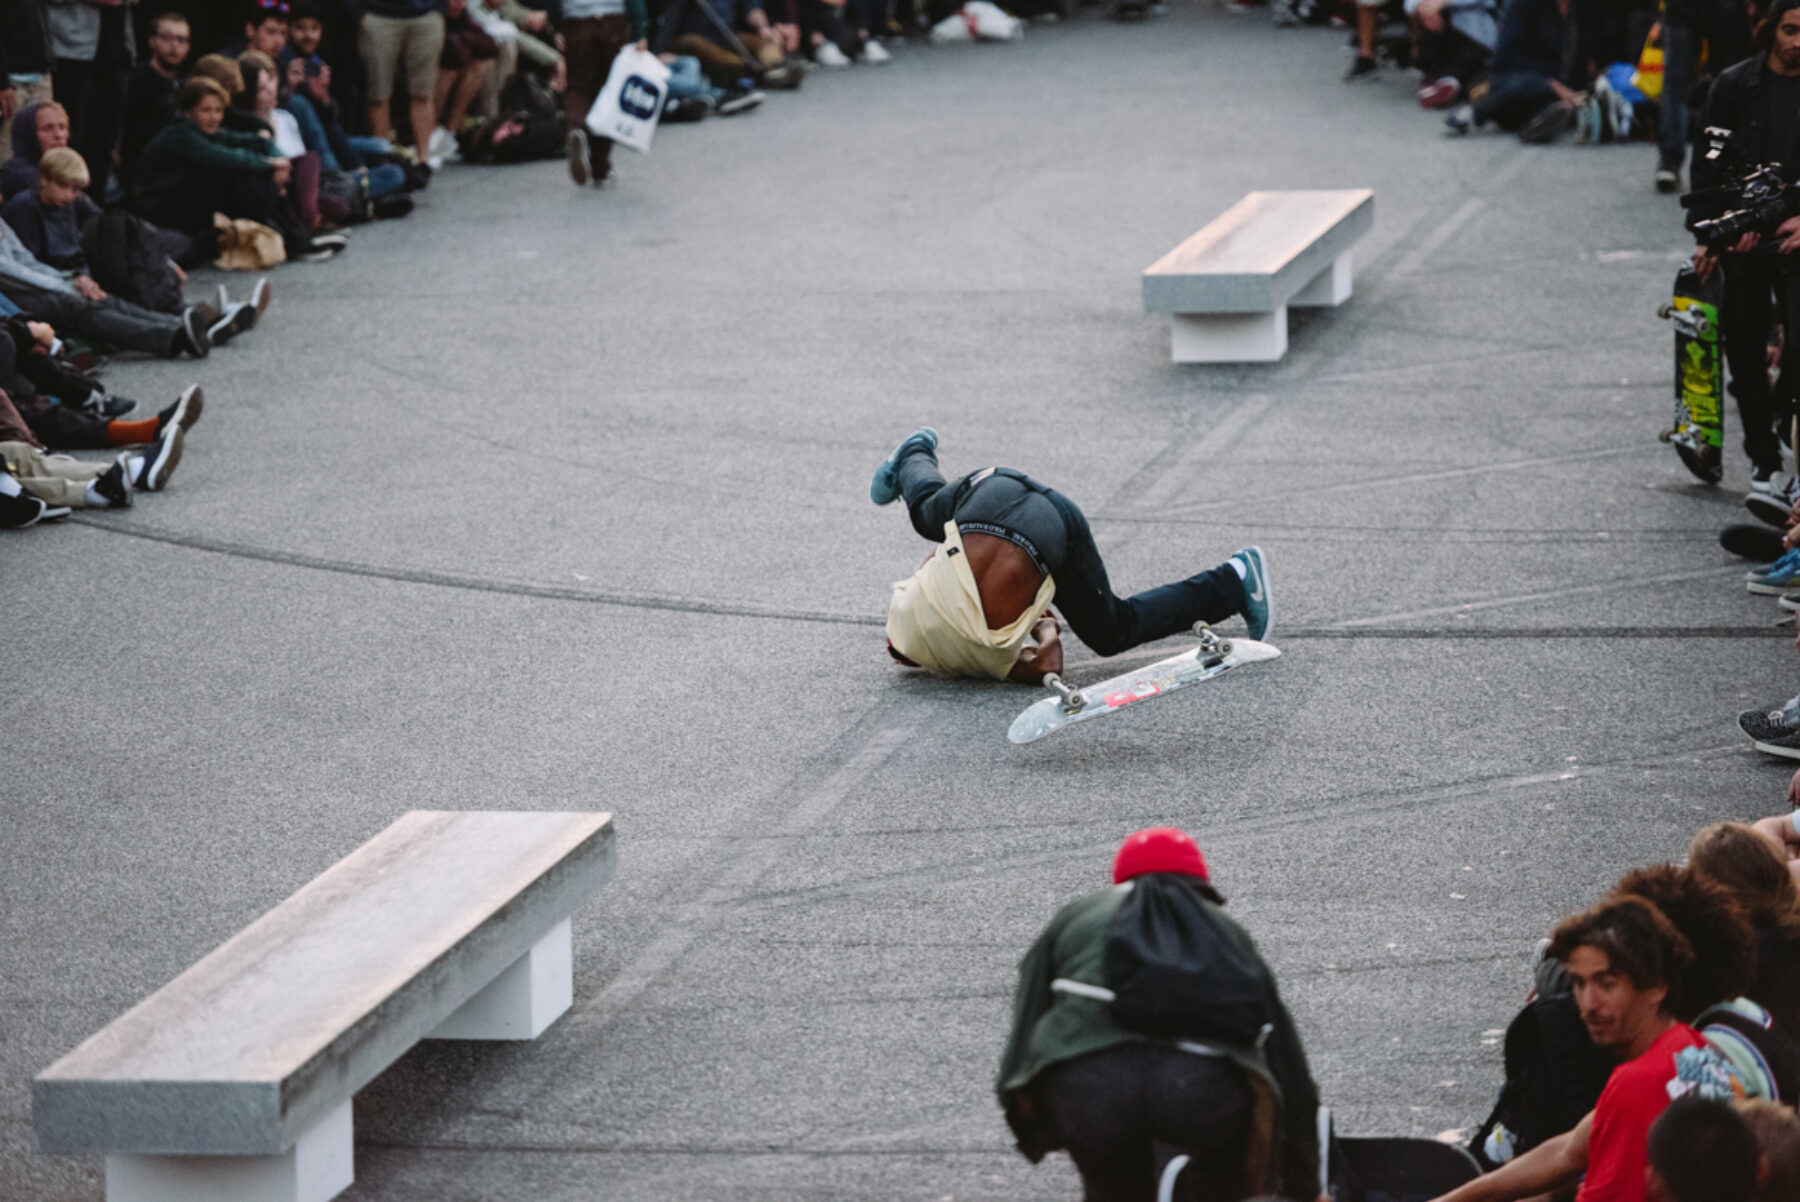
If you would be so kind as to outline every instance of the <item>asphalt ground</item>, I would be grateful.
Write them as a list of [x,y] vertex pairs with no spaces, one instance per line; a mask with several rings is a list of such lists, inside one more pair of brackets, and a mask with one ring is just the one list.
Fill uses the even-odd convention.
[[[1343,36],[1183,3],[1160,22],[1034,27],[1021,45],[901,49],[891,67],[819,75],[751,115],[663,131],[647,159],[621,152],[615,185],[577,191],[560,164],[444,171],[412,219],[359,229],[341,261],[280,269],[265,325],[204,363],[118,362],[111,387],[159,403],[196,378],[209,402],[170,490],[134,507],[0,539],[0,590],[15,646],[0,722],[0,1198],[99,1199],[101,1161],[32,1152],[29,1077],[410,808],[608,809],[618,815],[620,873],[576,918],[575,1009],[529,1046],[422,1045],[358,1097],[356,1200],[1076,1198],[1066,1159],[1031,1168],[1014,1153],[991,1090],[1018,958],[1059,903],[1104,884],[1119,839],[1151,823],[1188,828],[1279,976],[1342,1132],[1433,1135],[1479,1122],[1499,1083],[1498,1033],[1522,1001],[1534,941],[1630,867],[1675,856],[1702,823],[1775,812],[1788,771],[1751,753],[1734,715],[1792,693],[1794,650],[1714,536],[1744,514],[1733,428],[1726,487],[1700,487],[1655,438],[1671,412],[1671,329],[1654,317],[1685,247],[1674,202],[1651,192],[1648,146],[1530,148],[1501,135],[1448,139],[1400,74],[1343,86]],[[918,423],[940,429],[946,468],[1023,467],[1081,502],[1121,590],[1187,575],[1254,541],[1270,554],[1281,660],[1019,749],[1004,736],[1032,689],[929,679],[893,667],[880,640],[887,591],[924,553],[901,513],[866,501],[873,465]],[[1294,318],[1291,351],[1275,366],[1172,366],[1166,324],[1141,312],[1139,272],[1249,189],[1364,186],[1378,194],[1348,306]],[[1106,663],[1074,647],[1069,675],[1083,684],[1182,645],[1178,640]]]

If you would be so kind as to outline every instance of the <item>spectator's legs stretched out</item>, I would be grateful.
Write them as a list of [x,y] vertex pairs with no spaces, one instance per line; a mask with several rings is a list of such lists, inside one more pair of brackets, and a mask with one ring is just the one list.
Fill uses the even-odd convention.
[[1783,467],[1775,427],[1776,416],[1769,385],[1766,350],[1776,315],[1773,296],[1776,287],[1786,290],[1786,284],[1764,263],[1745,256],[1731,256],[1723,266],[1724,288],[1720,306],[1721,337],[1730,376],[1730,391],[1736,399],[1744,431],[1744,450],[1754,465],[1768,473]]
[[[699,35],[683,34],[674,39],[670,48],[673,53],[697,59],[710,80],[721,88],[734,88],[741,79],[754,74],[756,64],[749,63],[728,48]],[[570,90],[574,91],[572,63]]]
[[1529,72],[1508,72],[1491,75],[1485,92],[1473,104],[1474,118],[1477,125],[1495,122],[1507,131],[1517,131],[1548,105],[1557,101],[1558,96],[1547,77]]
[[1158,1146],[1193,1157],[1181,1180],[1187,1196],[1207,1200],[1237,1199],[1243,1195],[1243,1143],[1249,1136],[1252,1099],[1241,1068],[1225,1057],[1200,1055],[1161,1045],[1129,1044],[1058,1063],[1045,1070],[1032,1087],[1080,1172],[1088,1202],[1155,1198],[1158,1176]]
[[[564,100],[566,125],[569,131],[584,129],[586,115],[603,88],[614,60],[629,40],[630,26],[627,16],[615,15],[565,20],[559,28],[563,35],[567,78]],[[604,180],[610,173],[610,154],[612,143],[608,138],[590,138],[590,170],[594,181]]]
[[0,442],[0,458],[27,491],[50,505],[76,507],[88,507],[87,485],[111,470],[111,462],[83,462],[61,455],[46,455],[27,442]]
[[835,4],[827,0],[802,0],[800,7],[802,37],[808,45],[816,45],[826,40],[832,42],[849,58],[853,60],[862,52],[863,40],[850,24],[851,16],[842,0]]
[[112,296],[101,302],[89,301],[78,294],[42,290],[8,280],[0,290],[26,313],[82,337],[95,339],[127,349],[163,356],[175,355],[182,326],[177,317],[148,310]]

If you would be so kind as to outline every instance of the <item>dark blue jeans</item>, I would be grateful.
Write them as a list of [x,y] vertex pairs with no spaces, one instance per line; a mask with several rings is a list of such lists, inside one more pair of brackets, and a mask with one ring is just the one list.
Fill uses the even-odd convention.
[[1750,55],[1753,49],[1743,9],[1734,10],[1715,8],[1702,0],[1691,13],[1666,12],[1661,21],[1664,62],[1664,81],[1659,118],[1659,166],[1680,171],[1685,161],[1690,120],[1688,100],[1701,41],[1707,42],[1710,69],[1715,78],[1720,71]]
[[943,542],[945,522],[955,519],[960,531],[1003,536],[1022,548],[1055,582],[1054,603],[1076,636],[1099,655],[1108,656],[1190,629],[1196,621],[1217,622],[1241,611],[1245,602],[1244,582],[1227,565],[1123,599],[1115,595],[1084,515],[1070,499],[1010,468],[987,469],[947,483],[933,452],[919,447],[899,460],[896,474],[916,532],[932,542]]
[[1558,99],[1548,77],[1532,72],[1503,72],[1490,76],[1486,93],[1473,106],[1475,121],[1479,124],[1494,122],[1507,131],[1517,131],[1544,108]]

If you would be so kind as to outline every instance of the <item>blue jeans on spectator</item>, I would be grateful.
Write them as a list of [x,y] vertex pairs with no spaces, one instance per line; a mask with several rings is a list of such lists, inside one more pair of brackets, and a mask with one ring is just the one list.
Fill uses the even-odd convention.
[[1680,171],[1684,167],[1690,123],[1688,100],[1701,41],[1707,42],[1710,70],[1713,75],[1749,56],[1753,49],[1743,11],[1717,8],[1703,0],[1698,0],[1695,11],[1688,13],[1666,12],[1661,21],[1664,58],[1664,81],[1659,113],[1659,167]]
[[1548,77],[1534,72],[1508,72],[1491,75],[1485,94],[1472,105],[1477,125],[1494,122],[1507,131],[1517,131],[1548,105],[1557,101],[1558,97]]
[[724,94],[723,90],[713,86],[707,78],[698,59],[693,56],[675,56],[673,63],[668,64],[671,73],[665,90],[669,101],[678,101],[693,96],[707,96],[716,103]]

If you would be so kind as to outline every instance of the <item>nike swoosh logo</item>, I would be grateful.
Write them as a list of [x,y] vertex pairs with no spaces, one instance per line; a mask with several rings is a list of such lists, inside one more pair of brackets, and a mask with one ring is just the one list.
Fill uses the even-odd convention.
[[1250,600],[1259,602],[1264,599],[1260,583],[1260,577],[1259,575],[1257,587],[1248,594]]

